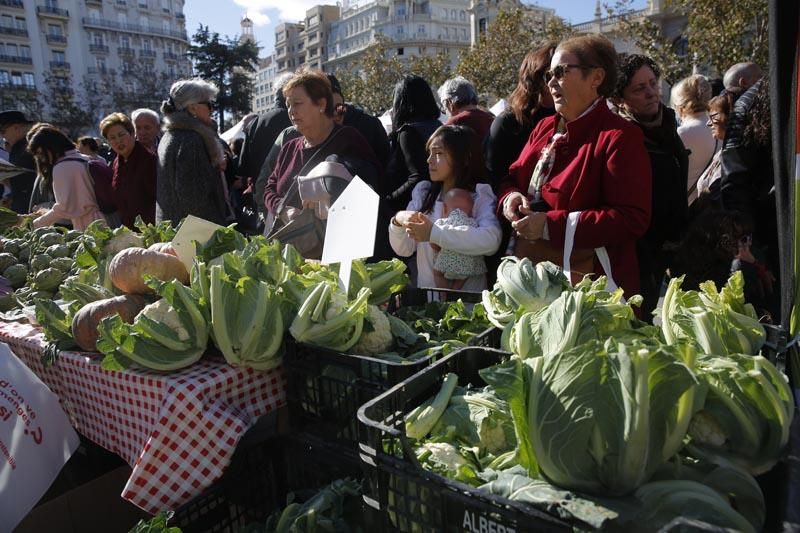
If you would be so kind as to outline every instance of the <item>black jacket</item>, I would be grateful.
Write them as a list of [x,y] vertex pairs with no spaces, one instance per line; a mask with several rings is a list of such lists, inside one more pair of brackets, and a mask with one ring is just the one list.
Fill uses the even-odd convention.
[[31,169],[31,172],[23,173],[9,179],[12,189],[12,198],[11,209],[18,213],[28,213],[30,209],[30,202],[36,176],[36,168],[33,156],[27,150],[27,141],[23,138],[13,145],[9,153],[9,162],[14,165],[21,168]]
[[276,107],[262,113],[255,119],[246,132],[245,140],[240,154],[238,175],[245,177],[257,177],[265,159],[280,132],[291,125],[287,110],[283,107]]
[[368,141],[380,164],[382,170],[386,167],[389,157],[389,144],[388,137],[384,128],[379,119],[366,113],[359,108],[350,104],[346,104],[347,110],[344,117],[344,125],[352,127],[359,131],[362,135]]

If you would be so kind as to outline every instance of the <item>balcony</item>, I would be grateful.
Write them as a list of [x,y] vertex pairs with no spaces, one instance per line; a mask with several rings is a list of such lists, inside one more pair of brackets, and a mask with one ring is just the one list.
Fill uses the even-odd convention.
[[110,30],[119,30],[137,33],[144,33],[157,36],[168,37],[180,40],[185,43],[189,42],[185,31],[167,30],[150,26],[143,26],[136,24],[122,23],[105,19],[84,17],[82,20],[83,25],[86,27]]
[[155,50],[153,50],[144,49],[139,51],[139,56],[142,58],[154,59],[158,56]]
[[17,8],[24,9],[24,5],[22,1],[23,0],[0,0],[0,6],[5,7],[13,7]]
[[163,52],[163,56],[164,60],[169,61],[178,61],[180,58],[179,54],[177,54],[173,52]]
[[5,55],[0,55],[0,63],[18,64],[27,65],[32,65],[32,58],[30,57],[17,56]]
[[175,13],[175,18],[179,20],[185,20],[185,16],[184,13]]
[[118,47],[117,52],[120,57],[128,57],[132,58],[135,57],[135,49],[134,49],[130,47]]
[[28,37],[28,33],[27,29],[22,28],[18,28],[6,26],[0,26],[0,34]]
[[104,75],[108,73],[109,73],[109,69],[108,69],[104,67],[88,67],[87,72],[91,75]]
[[55,7],[45,6],[37,6],[37,14],[40,16],[45,16],[54,18],[65,19],[69,19],[69,12],[68,10]]
[[86,5],[102,6],[103,2],[102,0],[85,0]]
[[53,45],[67,45],[67,40],[66,36],[57,34],[46,34],[46,43]]
[[93,53],[97,53],[108,54],[109,52],[109,47],[106,45],[101,44],[97,43],[90,43],[89,46],[89,51]]
[[0,89],[25,93],[35,93],[36,89],[35,85],[27,85],[16,83],[10,82],[0,82]]
[[49,65],[51,70],[69,70],[72,68],[71,67],[69,62],[57,61],[50,61]]

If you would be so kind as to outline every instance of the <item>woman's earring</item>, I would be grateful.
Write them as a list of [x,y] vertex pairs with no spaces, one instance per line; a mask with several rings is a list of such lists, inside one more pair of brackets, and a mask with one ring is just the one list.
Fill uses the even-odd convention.
[[319,110],[320,113],[323,113],[324,110],[321,108]]

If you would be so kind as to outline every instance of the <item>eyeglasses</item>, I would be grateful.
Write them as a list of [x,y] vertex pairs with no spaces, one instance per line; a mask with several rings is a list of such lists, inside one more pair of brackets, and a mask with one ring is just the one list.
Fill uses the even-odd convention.
[[709,115],[709,121],[713,124],[718,124],[722,122],[721,118],[719,118],[720,113],[716,112]]
[[209,109],[207,110],[212,111],[214,107],[215,103],[216,102],[208,101],[204,101],[202,102],[197,102],[198,105],[204,105]]
[[570,68],[590,69],[599,67],[588,65],[572,64],[562,63],[564,64],[559,64],[552,68],[544,72],[544,76],[545,82],[549,82],[553,78],[560,81],[566,74]]

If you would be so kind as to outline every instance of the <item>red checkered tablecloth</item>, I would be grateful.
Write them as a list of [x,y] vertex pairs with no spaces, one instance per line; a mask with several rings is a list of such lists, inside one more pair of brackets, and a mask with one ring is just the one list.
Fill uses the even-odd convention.
[[75,429],[104,448],[121,456],[134,469],[121,496],[150,513],[176,508],[198,495],[217,480],[229,463],[239,439],[260,416],[285,404],[285,381],[281,367],[267,372],[229,366],[221,357],[206,357],[196,364],[183,370],[164,373],[137,368],[121,372],[107,371],[100,367],[100,355],[62,351],[56,365],[46,368],[41,363],[44,343],[40,330],[27,324],[0,322],[0,339],[38,375],[60,399]]

